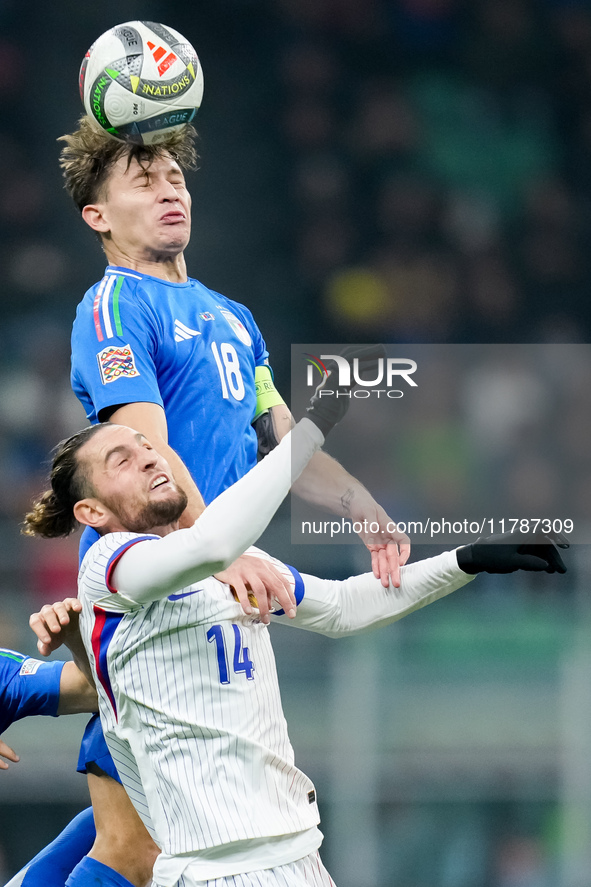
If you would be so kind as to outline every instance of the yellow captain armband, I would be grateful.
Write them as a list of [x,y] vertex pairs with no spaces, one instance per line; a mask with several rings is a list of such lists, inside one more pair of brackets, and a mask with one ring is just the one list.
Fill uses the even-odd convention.
[[253,423],[261,415],[272,407],[280,405],[285,403],[275,387],[271,371],[269,366],[256,366],[255,372],[256,408]]

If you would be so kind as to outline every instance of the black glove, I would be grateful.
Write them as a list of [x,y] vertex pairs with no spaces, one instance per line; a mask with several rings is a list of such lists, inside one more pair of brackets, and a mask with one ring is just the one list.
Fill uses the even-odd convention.
[[482,572],[497,574],[507,574],[518,570],[553,573],[566,573],[567,569],[557,548],[567,549],[569,545],[561,534],[525,534],[514,532],[478,538],[475,542],[457,549],[456,554],[458,564],[463,571],[471,575]]
[[[353,377],[353,359],[358,358],[358,374],[361,379],[367,379],[371,381],[377,377],[379,359],[386,357],[384,345],[349,345],[340,354],[347,359],[351,368],[351,384],[347,386],[336,386],[331,383],[338,379],[338,368],[335,361],[328,361],[326,365],[328,373],[322,380],[315,391],[306,410],[307,416],[321,431],[326,438],[329,431],[346,415],[351,399],[351,393],[357,384]],[[334,394],[322,396],[324,390],[334,391]]]

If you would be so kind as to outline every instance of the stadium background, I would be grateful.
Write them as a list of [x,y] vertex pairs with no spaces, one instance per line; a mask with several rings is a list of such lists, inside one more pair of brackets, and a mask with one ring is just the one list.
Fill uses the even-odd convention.
[[[141,17],[173,25],[194,43],[205,69],[205,98],[198,117],[202,169],[189,181],[194,200],[194,234],[188,254],[189,273],[252,308],[268,340],[279,388],[289,391],[289,343],[331,341],[544,343],[588,341],[591,220],[591,3],[552,0],[212,0],[207,4],[121,0],[95,4],[0,1],[0,209],[2,286],[0,290],[0,580],[2,591],[0,645],[36,652],[26,621],[31,611],[74,590],[76,541],[42,544],[19,538],[18,523],[31,497],[43,484],[43,464],[51,445],[84,422],[68,386],[69,332],[75,307],[84,290],[103,273],[102,255],[61,188],[56,137],[73,128],[80,111],[76,75],[83,53],[99,33],[118,22]],[[567,578],[489,580],[376,635],[333,642],[278,628],[277,647],[287,715],[298,762],[317,782],[326,836],[324,858],[340,887],[588,887],[591,882],[591,664],[588,551],[570,551]],[[23,721],[6,735],[21,753],[22,763],[0,776],[0,882],[6,879],[85,803],[84,779],[72,772],[83,718]],[[265,540],[270,551],[327,576],[366,568],[358,548],[289,546],[287,510]],[[583,494],[590,490],[588,387],[582,386],[566,446]],[[545,482],[547,463],[525,478],[531,489]]]

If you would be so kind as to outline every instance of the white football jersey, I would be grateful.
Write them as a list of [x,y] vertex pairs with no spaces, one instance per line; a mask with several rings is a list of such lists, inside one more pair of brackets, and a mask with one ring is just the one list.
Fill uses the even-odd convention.
[[[164,853],[175,855],[244,840],[303,832],[319,822],[314,784],[296,767],[282,709],[274,657],[267,628],[256,615],[246,616],[226,585],[211,577],[143,606],[109,588],[109,574],[121,553],[146,537],[131,533],[115,533],[105,536],[90,549],[81,568],[78,593],[83,603],[81,630],[97,680],[103,728],[127,791]],[[303,582],[295,570],[297,584]]]
[[[318,847],[322,836],[316,827],[319,820],[314,785],[296,766],[281,705],[275,662],[268,629],[255,614],[246,616],[227,586],[210,576],[212,564],[231,563],[260,532],[279,495],[275,475],[281,470],[283,490],[289,487],[290,477],[283,464],[289,454],[282,443],[248,475],[219,497],[191,527],[161,537],[124,532],[109,533],[90,547],[79,573],[79,596],[82,602],[81,632],[96,679],[103,730],[123,783],[140,816],[163,851],[157,865],[165,883],[174,883],[187,865],[199,880],[266,867],[274,853],[276,866],[299,859]],[[371,573],[341,581],[321,580],[272,561],[291,578],[298,606],[296,618],[285,623],[335,637],[385,625],[451,592],[474,579],[459,569],[454,551],[401,568],[401,588],[385,588]]]

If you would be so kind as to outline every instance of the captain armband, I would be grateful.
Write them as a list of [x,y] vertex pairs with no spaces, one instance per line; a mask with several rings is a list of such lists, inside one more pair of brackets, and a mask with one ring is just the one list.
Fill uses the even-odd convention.
[[285,402],[275,388],[271,371],[269,366],[257,366],[255,369],[255,380],[256,406],[253,424],[263,414],[275,406],[283,405]]
[[255,371],[256,409],[254,418],[252,423],[257,435],[258,443],[258,459],[266,455],[277,446],[279,440],[276,434],[272,415],[269,410],[275,406],[284,405],[284,401],[275,388],[271,371],[268,366],[256,366]]

